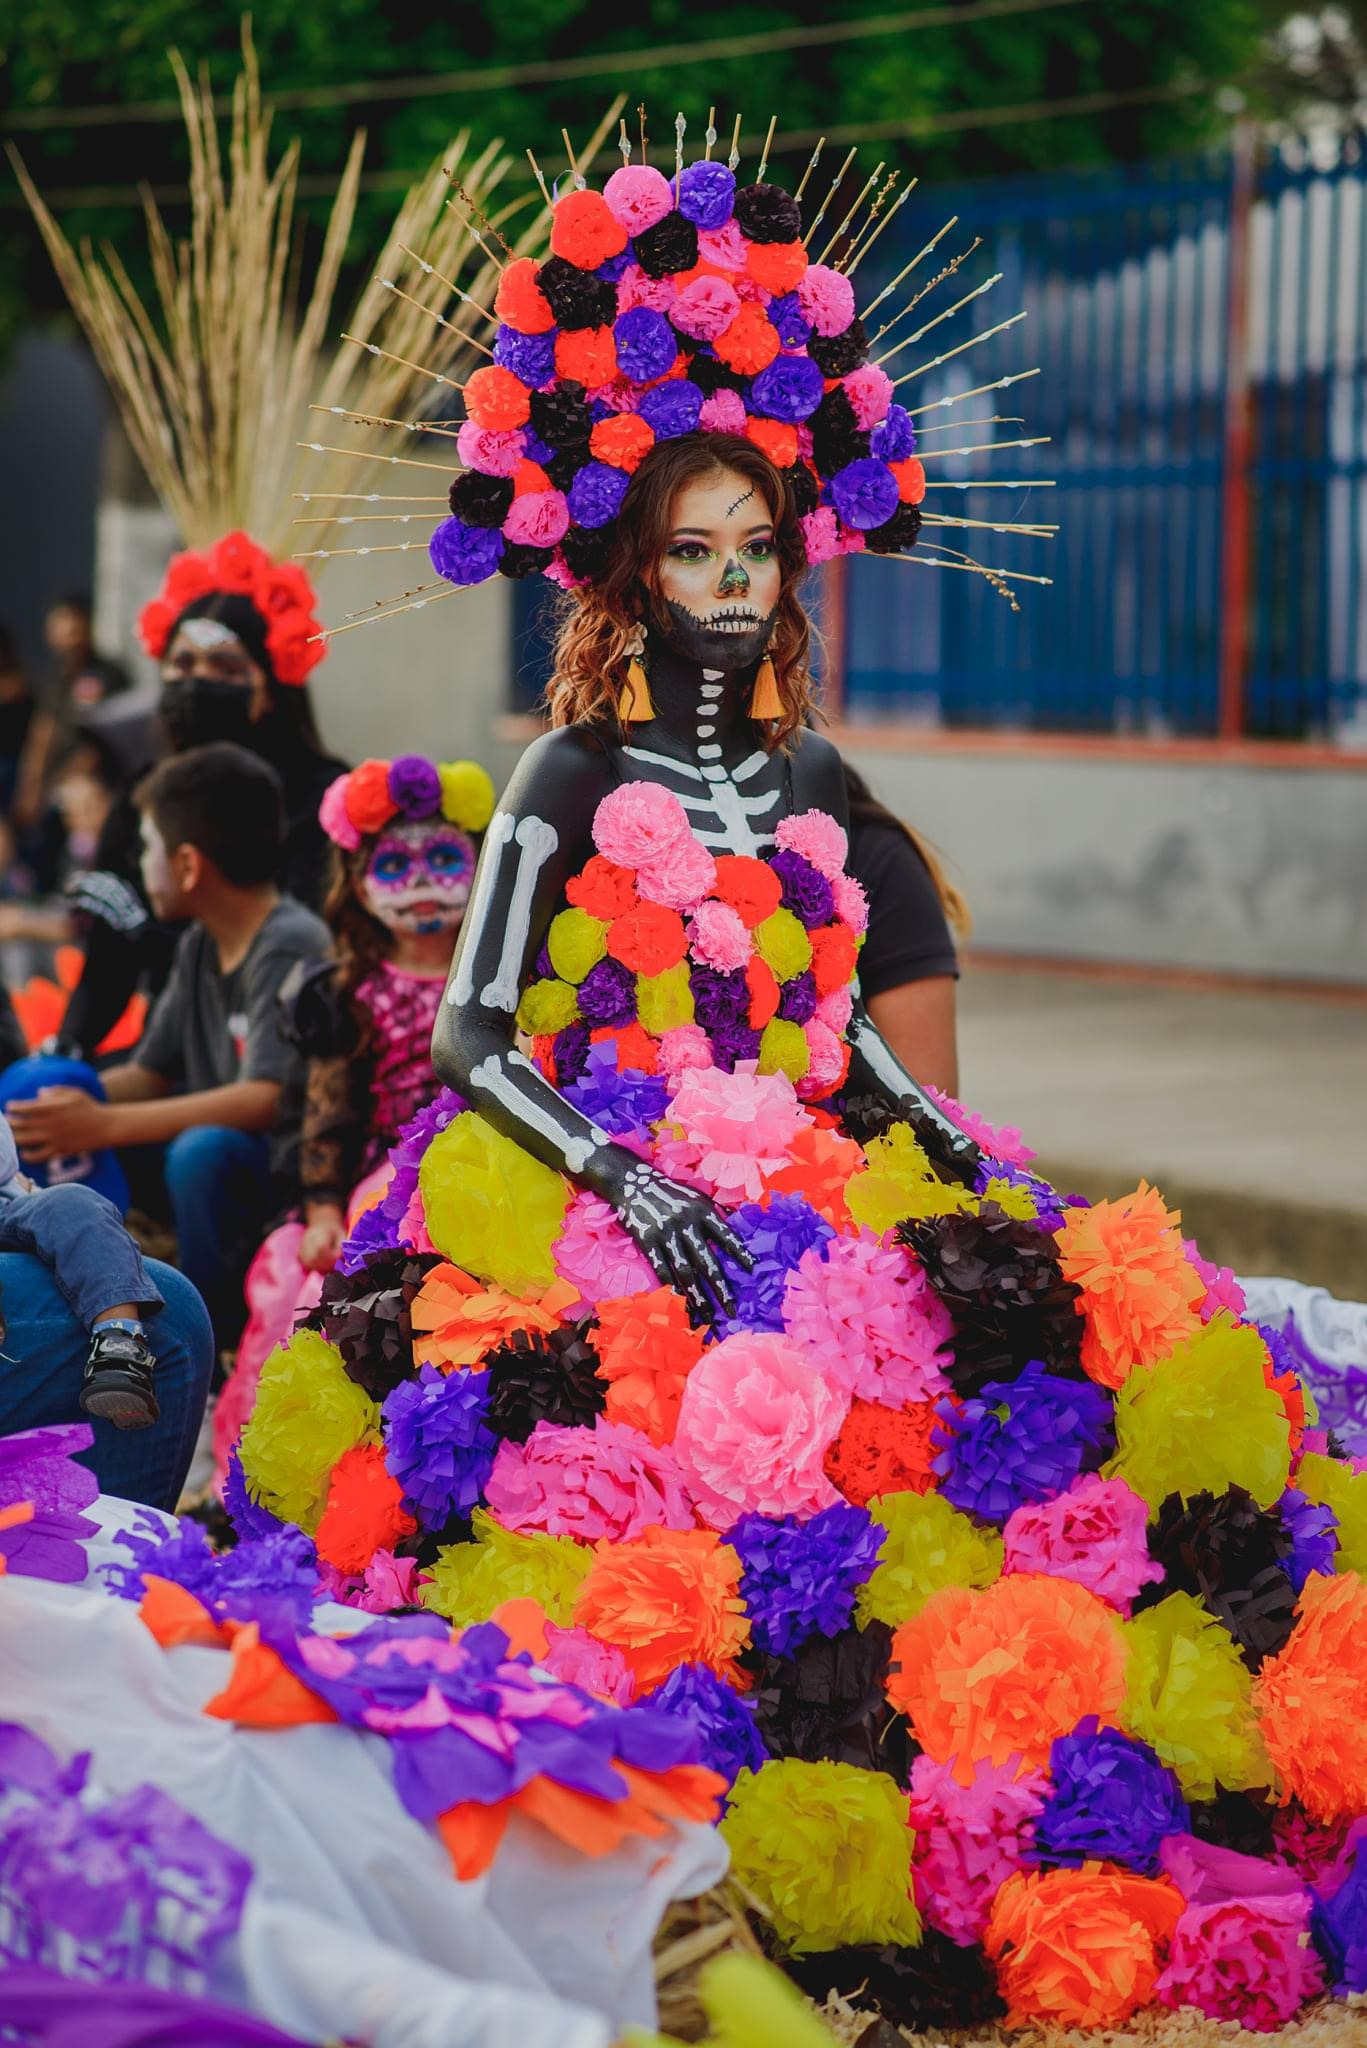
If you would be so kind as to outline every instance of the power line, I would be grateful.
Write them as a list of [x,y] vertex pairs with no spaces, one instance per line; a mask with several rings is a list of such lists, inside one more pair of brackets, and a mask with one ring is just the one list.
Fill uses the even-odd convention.
[[[637,70],[643,65],[679,67],[788,50],[815,48],[911,31],[1019,16],[1084,4],[1084,0],[969,0],[963,5],[946,4],[911,12],[863,17],[837,25],[801,26],[702,42],[663,44],[648,48],[388,79],[383,78],[263,93],[263,101],[277,109],[327,107],[485,91],[508,86],[547,84]],[[182,111],[178,98],[117,105],[20,109],[5,115],[5,128],[16,131],[136,124],[180,119]],[[231,95],[220,95],[213,102],[216,112],[231,110]]]
[[[1210,90],[1209,81],[1194,77],[1165,85],[903,119],[899,121],[844,126],[820,131],[832,147],[859,141],[920,140],[982,128],[1037,122],[1175,101]],[[130,187],[125,185],[70,188],[44,194],[48,206],[140,207],[144,194],[163,204],[187,200],[187,186]],[[364,174],[359,183],[364,190],[405,189],[420,172],[391,169]],[[810,149],[820,137],[816,129],[776,135],[770,145],[770,157]],[[300,177],[297,188],[300,197],[327,196],[335,191],[336,180],[323,177]],[[0,192],[0,208],[23,206],[22,195]],[[661,162],[674,163],[673,149],[654,152]]]

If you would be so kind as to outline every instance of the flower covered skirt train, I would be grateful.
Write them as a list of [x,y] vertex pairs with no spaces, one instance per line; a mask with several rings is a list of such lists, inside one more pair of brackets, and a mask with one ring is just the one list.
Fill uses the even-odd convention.
[[733,1269],[734,1309],[697,1330],[603,1202],[540,1165],[449,1094],[418,1118],[395,1151],[389,1190],[357,1227],[310,1323],[268,1361],[228,1495],[244,1543],[302,1529],[332,1594],[373,1611],[418,1605],[464,1629],[496,1618],[536,1663],[592,1700],[663,1710],[728,1787],[720,1821],[736,1875],[764,1911],[774,1953],[820,1999],[835,1987],[904,2026],[1051,2023],[1116,2027],[1146,2008],[1183,2008],[1271,2032],[1313,2000],[1367,1990],[1367,1478],[1323,1429],[1281,1336],[1250,1321],[1234,1277],[1205,1265],[1153,1188],[1090,1206],[1033,1178],[1019,1135],[965,1119],[986,1155],[974,1189],[941,1181],[908,1126],[877,1101],[838,1096],[864,906],[835,823],[812,812],[780,825],[772,859],[711,858],[665,807],[630,784],[599,807],[593,860],[570,886],[518,1013],[541,1067],[600,1128],[720,1205],[754,1263]]

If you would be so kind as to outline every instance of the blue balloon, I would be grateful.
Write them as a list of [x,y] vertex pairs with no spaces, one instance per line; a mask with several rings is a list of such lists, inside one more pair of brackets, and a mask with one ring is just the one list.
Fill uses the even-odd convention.
[[[32,1100],[49,1087],[77,1087],[101,1101],[106,1099],[104,1086],[98,1072],[86,1062],[55,1055],[32,1055],[15,1062],[0,1073],[0,1110],[7,1111],[11,1102]],[[108,1198],[123,1214],[128,1208],[130,1196],[127,1180],[115,1151],[105,1148],[96,1151],[32,1164],[21,1159],[21,1168],[39,1187],[74,1182],[86,1185]]]

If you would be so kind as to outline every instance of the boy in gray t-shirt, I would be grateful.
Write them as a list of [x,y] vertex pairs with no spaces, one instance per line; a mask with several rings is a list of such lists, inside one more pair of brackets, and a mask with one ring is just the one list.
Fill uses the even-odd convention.
[[207,1300],[220,1349],[234,1348],[243,1320],[242,1281],[268,1220],[272,1134],[277,1130],[282,1092],[297,1057],[281,1036],[276,1000],[283,979],[298,960],[327,957],[332,938],[322,921],[276,888],[284,827],[279,783],[273,771],[247,750],[222,742],[163,761],[138,792],[143,838],[143,881],[157,917],[189,924],[134,1060],[104,1075],[109,1101],[100,1104],[76,1089],[52,1090],[35,1102],[11,1105],[20,1152],[32,1160],[105,1146],[165,1145],[165,1176],[183,1269]]

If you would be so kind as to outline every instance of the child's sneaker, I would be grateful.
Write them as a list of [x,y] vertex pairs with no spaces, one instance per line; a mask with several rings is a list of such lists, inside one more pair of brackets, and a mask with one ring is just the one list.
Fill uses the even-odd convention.
[[149,1426],[158,1420],[160,1412],[153,1388],[155,1356],[145,1338],[132,1331],[115,1327],[97,1327],[94,1331],[80,1391],[80,1407],[86,1412],[124,1430]]

